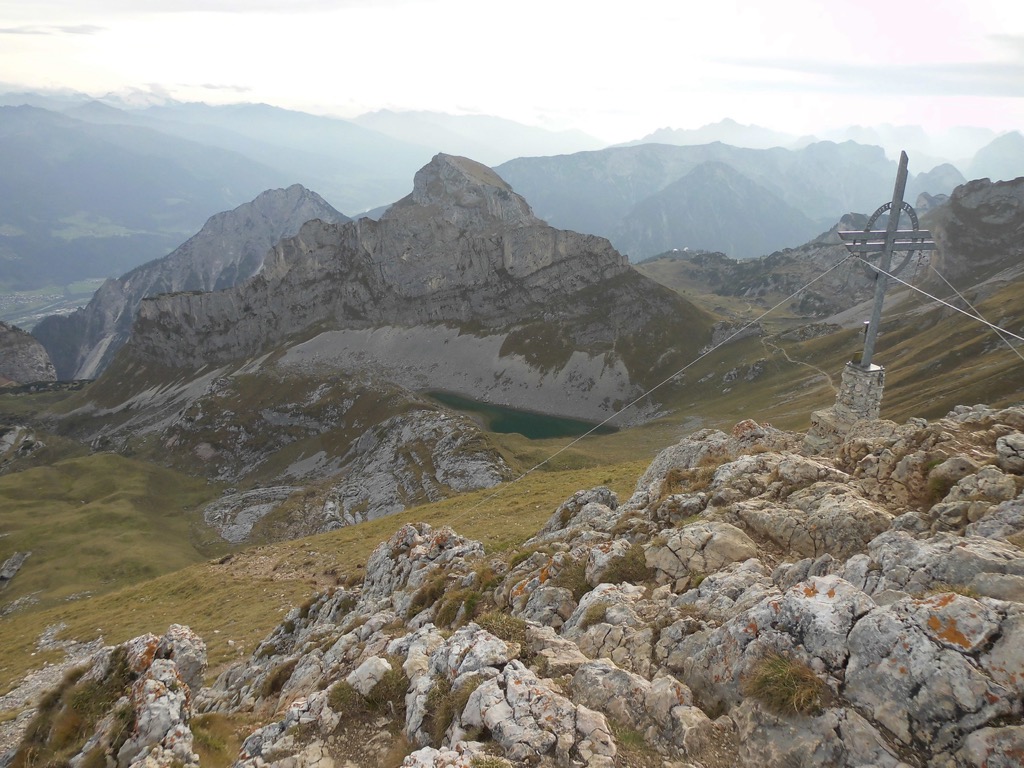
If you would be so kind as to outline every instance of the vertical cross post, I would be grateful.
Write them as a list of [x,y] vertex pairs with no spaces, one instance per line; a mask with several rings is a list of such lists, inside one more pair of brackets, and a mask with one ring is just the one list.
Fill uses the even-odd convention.
[[902,150],[890,209],[884,246],[881,253],[879,267],[885,271],[876,273],[874,304],[865,339],[863,354],[860,367],[866,370],[870,369],[880,322],[887,283],[887,274],[891,268],[893,249],[903,204],[903,198],[908,177],[908,155]]

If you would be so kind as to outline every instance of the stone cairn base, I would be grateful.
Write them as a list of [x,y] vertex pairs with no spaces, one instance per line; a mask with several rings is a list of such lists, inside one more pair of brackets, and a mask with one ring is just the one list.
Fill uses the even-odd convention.
[[836,447],[844,438],[857,421],[878,419],[884,384],[884,367],[872,365],[865,369],[850,361],[844,369],[835,404],[831,408],[812,412],[811,425],[804,442],[804,453],[815,454]]

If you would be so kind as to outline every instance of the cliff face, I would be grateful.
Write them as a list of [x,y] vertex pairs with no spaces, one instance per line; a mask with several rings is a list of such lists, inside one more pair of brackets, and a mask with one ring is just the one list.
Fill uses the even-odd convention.
[[[601,368],[615,369],[629,343],[652,343],[684,324],[695,343],[704,332],[698,312],[672,292],[638,275],[605,239],[551,228],[533,215],[527,203],[491,170],[466,158],[439,155],[416,175],[413,193],[397,203],[377,222],[367,219],[340,225],[311,220],[293,237],[281,241],[266,258],[262,272],[241,286],[213,293],[185,293],[160,296],[142,301],[131,344],[135,356],[183,368],[255,356],[287,340],[309,338],[317,329],[348,330],[449,325],[474,334],[501,338],[499,356],[537,354],[537,339],[547,338],[548,357],[533,360],[532,383],[546,372],[561,370],[576,350],[603,357]],[[669,365],[682,350],[670,345],[650,356]],[[626,377],[634,382],[651,371],[632,368]],[[433,362],[443,369],[446,351],[441,343]],[[633,392],[629,385],[616,398]]]
[[993,275],[1007,268],[1019,268],[1024,250],[1024,176],[1011,181],[992,182],[987,179],[974,180],[955,189],[946,204],[936,209],[929,219],[939,249],[934,262],[941,273],[950,279],[965,276],[979,279]]
[[319,196],[298,184],[285,189],[269,190],[234,210],[220,213],[210,218],[199,232],[167,256],[139,267],[116,279],[107,280],[86,307],[68,316],[53,316],[42,321],[34,331],[54,360],[60,379],[94,378],[103,371],[130,335],[132,322],[142,298],[175,291],[213,291],[239,284],[258,272],[268,251],[284,237],[294,235],[305,222],[316,218],[330,223],[349,221]]
[[28,333],[19,328],[0,322],[0,385],[7,383],[26,383],[38,381],[54,381],[56,377],[54,367],[42,345]]

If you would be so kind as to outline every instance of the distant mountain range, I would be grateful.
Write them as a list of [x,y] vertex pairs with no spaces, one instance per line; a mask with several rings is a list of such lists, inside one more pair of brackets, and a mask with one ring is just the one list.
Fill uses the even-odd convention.
[[66,284],[83,278],[120,273],[142,262],[167,253],[198,228],[212,212],[233,207],[268,188],[281,186],[283,174],[232,152],[186,141],[141,127],[125,125],[95,125],[34,107],[0,107],[0,270],[0,286],[9,290]]
[[[409,192],[409,178],[439,150],[469,157],[493,166],[553,226],[605,236],[636,260],[673,248],[704,247],[749,257],[800,244],[850,211],[869,212],[887,199],[895,166],[882,149],[852,142],[814,141],[728,120],[691,131],[662,129],[633,146],[598,149],[599,141],[582,133],[550,131],[488,116],[379,111],[350,120],[312,115],[260,104],[217,106],[171,102],[141,106],[111,99],[93,100],[83,94],[2,94],[0,105],[0,292],[67,285],[79,279],[114,276],[171,251],[215,212],[231,209],[264,190],[301,184],[351,216],[373,209],[373,216]],[[986,144],[973,159],[956,161],[972,175],[1007,179],[1024,172],[1024,136],[964,129],[946,134],[945,145],[916,128],[849,129],[862,140],[929,142],[928,151]],[[908,199],[948,194],[965,179],[956,166],[913,154]],[[722,187],[723,172],[690,174],[707,162],[724,164],[735,172]]]
[[[734,256],[754,257],[785,247],[795,247],[828,228],[848,212],[870,212],[890,199],[896,164],[879,148],[853,143],[818,142],[799,149],[748,149],[717,143],[695,146],[645,144],[545,158],[518,158],[495,168],[552,225],[606,236],[634,261],[676,248],[699,248],[724,251]],[[950,165],[910,180],[906,199],[914,201],[919,193],[948,194],[964,178]]]
[[882,147],[890,157],[897,157],[900,151],[907,151],[922,166],[935,165],[945,162],[953,162],[964,173],[968,172],[970,160],[976,153],[999,137],[995,131],[986,128],[968,127],[956,127],[940,132],[926,131],[920,126],[896,126],[885,124],[874,126],[851,126],[816,132],[813,136],[791,134],[755,125],[745,125],[727,118],[715,123],[708,124],[696,129],[661,128],[637,140],[625,143],[620,146],[632,146],[645,143],[660,143],[688,146],[720,142],[743,148],[764,149],[775,147],[798,149],[818,141],[833,141],[839,143],[850,141],[866,145]]

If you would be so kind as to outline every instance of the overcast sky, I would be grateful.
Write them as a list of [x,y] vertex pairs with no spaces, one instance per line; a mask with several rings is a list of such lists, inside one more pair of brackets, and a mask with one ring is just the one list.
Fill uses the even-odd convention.
[[608,141],[634,140],[660,127],[692,128],[727,117],[800,134],[848,124],[919,124],[935,131],[966,124],[1002,130],[1024,129],[1024,3],[1019,0],[707,0],[634,0],[627,2],[583,0],[179,0],[0,0],[0,83],[35,88],[70,88],[97,95],[130,89],[213,103],[252,101],[346,117],[381,108],[492,114],[551,128],[579,128]]

